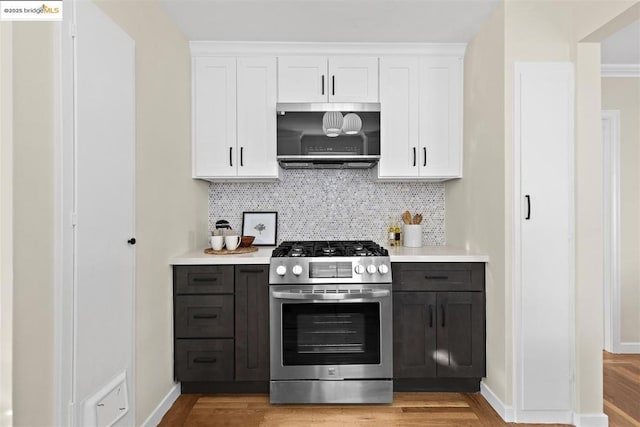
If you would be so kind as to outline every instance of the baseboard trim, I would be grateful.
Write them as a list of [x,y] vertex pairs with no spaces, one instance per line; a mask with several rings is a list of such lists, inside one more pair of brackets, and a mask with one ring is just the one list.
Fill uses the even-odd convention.
[[498,414],[505,422],[514,422],[514,412],[512,407],[504,404],[483,380],[480,384],[480,390],[481,394]]
[[142,424],[141,427],[156,427],[160,422],[163,416],[166,414],[173,404],[181,394],[180,383],[176,383],[169,391],[161,401]]
[[584,414],[574,413],[573,418],[573,424],[577,427],[608,427],[608,417],[605,413]]
[[640,354],[640,342],[622,342],[617,346],[615,346],[617,351],[614,352],[616,353],[627,354]]

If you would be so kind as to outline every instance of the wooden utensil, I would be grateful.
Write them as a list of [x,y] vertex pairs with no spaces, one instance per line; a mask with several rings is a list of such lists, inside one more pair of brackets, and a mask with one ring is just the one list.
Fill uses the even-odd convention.
[[402,219],[405,224],[411,224],[412,219],[411,215],[409,211],[405,211],[402,215]]

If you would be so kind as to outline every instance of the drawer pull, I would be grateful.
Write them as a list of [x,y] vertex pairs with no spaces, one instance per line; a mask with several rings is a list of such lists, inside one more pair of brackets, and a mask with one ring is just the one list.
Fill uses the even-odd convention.
[[432,328],[433,326],[433,305],[430,304],[429,307],[429,327]]
[[214,357],[197,357],[193,359],[194,364],[195,363],[203,363],[210,364],[218,362],[216,361],[218,360]]
[[442,317],[441,327],[444,328],[445,326],[445,309],[444,305],[441,305]]
[[216,314],[195,314],[194,316],[193,314],[193,319],[215,319],[219,316]]
[[195,277],[197,278],[192,278],[191,281],[192,282],[195,284],[197,284],[213,282],[217,281],[217,278],[215,277],[207,278],[203,278]]
[[260,273],[264,272],[264,269],[260,268],[241,268],[239,271],[242,273]]
[[434,276],[429,275],[425,276],[425,279],[432,280],[447,280],[450,278],[447,276]]

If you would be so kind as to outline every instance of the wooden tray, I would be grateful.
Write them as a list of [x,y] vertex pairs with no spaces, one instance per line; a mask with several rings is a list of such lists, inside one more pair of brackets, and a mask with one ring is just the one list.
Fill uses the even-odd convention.
[[203,253],[214,255],[225,255],[240,254],[244,254],[258,251],[258,247],[254,246],[250,246],[248,247],[239,247],[233,250],[221,249],[223,250],[215,250],[211,248],[206,248]]

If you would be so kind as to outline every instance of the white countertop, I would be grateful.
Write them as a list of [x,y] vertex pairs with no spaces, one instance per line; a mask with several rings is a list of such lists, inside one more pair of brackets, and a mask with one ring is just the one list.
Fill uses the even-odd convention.
[[[490,258],[486,255],[470,252],[460,248],[456,248],[448,246],[426,246],[419,248],[397,247],[388,248],[391,262],[488,262]],[[275,246],[266,246],[264,247],[259,247],[258,251],[247,254],[231,255],[210,255],[204,253],[204,248],[194,250],[170,259],[170,265],[214,265],[237,264],[269,264],[270,260],[271,254]]]
[[471,252],[464,249],[448,246],[424,246],[419,248],[399,247],[395,247],[387,248],[389,252],[391,262],[481,262],[489,262],[488,255]]
[[258,251],[246,254],[218,255],[213,255],[204,253],[204,248],[197,249],[170,259],[170,265],[214,265],[237,264],[269,264],[270,260],[271,254],[275,246],[258,247]]

